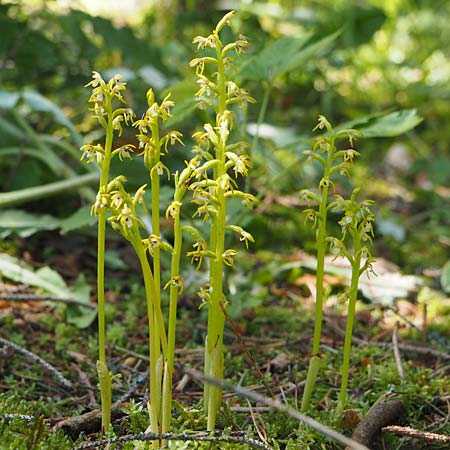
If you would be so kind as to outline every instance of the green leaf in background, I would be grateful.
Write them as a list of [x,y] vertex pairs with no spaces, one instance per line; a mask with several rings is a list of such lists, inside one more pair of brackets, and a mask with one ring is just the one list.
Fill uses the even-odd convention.
[[[77,328],[82,329],[89,327],[95,320],[97,316],[97,310],[90,308],[84,308],[80,306],[71,304],[67,306],[66,315],[67,322],[76,326]],[[84,274],[80,274],[77,278],[71,290],[73,298],[74,298],[84,303],[89,304],[90,300],[90,287],[87,283]]]
[[125,269],[128,267],[125,263],[121,258],[119,253],[115,250],[110,249],[105,251],[105,264],[107,268],[113,270],[118,270]]
[[67,127],[70,131],[75,141],[76,145],[81,146],[82,144],[82,139],[78,132],[75,128],[71,121],[67,118],[63,111],[54,103],[42,95],[35,91],[30,89],[26,89],[22,94],[23,99],[30,107],[36,111],[44,112],[48,112],[52,114],[55,121],[60,124]]
[[0,237],[4,238],[13,234],[16,234],[21,237],[26,238],[39,231],[46,230],[53,230],[59,228],[61,225],[61,220],[50,215],[44,214],[35,214],[16,209],[9,209],[5,210],[0,210]]
[[312,34],[307,34],[299,38],[285,37],[277,40],[270,44],[257,54],[247,59],[247,62],[242,65],[238,71],[237,76],[238,80],[272,81],[277,77],[292,70],[297,69],[336,39],[340,32],[338,31],[320,40],[311,42]]
[[49,294],[62,298],[71,298],[71,293],[58,273],[47,267],[41,268],[36,271],[27,263],[9,255],[1,252],[0,257],[0,272],[3,276],[16,282],[35,287],[41,288]]
[[354,128],[363,133],[363,137],[367,138],[376,137],[393,137],[398,136],[414,128],[423,121],[423,118],[418,115],[416,109],[396,111],[389,113],[379,113],[361,117],[344,123],[339,125],[338,129],[343,129]]
[[442,288],[445,292],[450,293],[450,260],[443,266],[441,275],[440,280]]
[[19,93],[15,91],[11,92],[9,91],[1,90],[0,93],[0,108],[5,109],[11,109],[15,107],[18,102],[20,98],[20,94]]
[[[90,300],[90,287],[86,282],[84,275],[80,274],[72,287],[68,287],[62,277],[55,271],[47,266],[34,270],[32,266],[23,261],[4,253],[0,253],[0,272],[4,277],[12,280],[18,283],[43,289],[47,293],[57,298],[69,299],[73,299],[88,305]],[[84,328],[88,326],[96,319],[97,310],[76,305],[67,305],[67,318],[68,322],[73,324],[80,328]]]
[[97,221],[97,217],[91,215],[90,210],[91,210],[90,206],[84,206],[67,218],[61,221],[61,233],[65,234],[72,231],[80,229],[80,228],[93,226]]

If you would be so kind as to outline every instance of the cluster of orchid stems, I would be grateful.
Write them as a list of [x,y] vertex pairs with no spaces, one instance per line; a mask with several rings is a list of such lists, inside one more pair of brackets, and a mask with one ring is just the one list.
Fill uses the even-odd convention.
[[[82,158],[89,163],[98,162],[101,173],[98,193],[91,213],[98,216],[98,303],[99,359],[97,363],[102,405],[102,427],[105,432],[110,424],[113,375],[107,367],[106,350],[104,273],[105,237],[107,222],[132,245],[140,262],[146,294],[149,336],[150,399],[149,403],[150,429],[154,434],[170,431],[172,393],[178,297],[183,290],[183,279],[180,273],[180,260],[182,255],[183,231],[194,237],[193,249],[186,254],[199,268],[206,257],[209,261],[209,285],[200,289],[199,294],[204,304],[208,304],[208,327],[205,348],[205,373],[213,378],[223,379],[223,335],[227,302],[224,292],[224,266],[234,266],[234,258],[238,251],[225,246],[226,229],[237,233],[246,246],[255,239],[240,226],[227,223],[227,200],[238,197],[250,209],[256,200],[253,195],[239,191],[236,179],[247,175],[251,162],[244,152],[246,145],[242,142],[231,142],[230,133],[233,128],[233,107],[245,108],[248,102],[255,102],[245,90],[238,87],[228,74],[233,60],[231,53],[240,54],[248,43],[242,35],[233,43],[224,45],[218,35],[223,27],[229,24],[234,12],[230,12],[221,21],[209,37],[196,37],[193,42],[202,50],[214,49],[216,56],[203,56],[192,60],[190,65],[195,68],[200,88],[196,95],[199,108],[212,108],[215,113],[215,123],[206,123],[203,131],[194,133],[193,158],[186,163],[186,168],[173,176],[175,187],[173,200],[166,210],[166,219],[174,222],[174,235],[172,246],[162,238],[160,227],[160,177],[166,175],[170,178],[170,170],[161,160],[171,145],[182,144],[182,134],[175,130],[161,134],[160,123],[171,117],[170,109],[175,105],[168,94],[159,105],[151,88],[147,93],[148,108],[141,119],[136,120],[132,110],[125,107],[114,108],[114,102],[125,104],[123,96],[126,86],[118,74],[106,83],[98,72],[94,72],[92,81],[85,85],[93,87],[90,101],[95,116],[105,130],[105,144],[84,144]],[[149,174],[150,186],[144,184],[132,195],[125,188],[126,178],[120,175],[110,180],[109,170],[112,157],[130,158],[135,154],[142,156]],[[186,191],[191,191],[192,201],[196,206],[195,215],[210,223],[209,244],[193,226],[182,226],[180,214]],[[208,429],[214,429],[217,413],[221,403],[221,388],[206,386],[205,391],[205,408],[208,414]],[[137,128],[137,147],[129,143],[113,149],[113,137],[122,135],[123,125],[131,125]],[[171,275],[162,289],[160,258],[161,249],[171,253]],[[151,192],[151,229],[149,233],[140,217],[142,211],[147,212],[144,197],[148,186]],[[161,305],[161,289],[169,290],[168,316],[165,320]],[[214,66],[214,73],[208,79],[206,66]],[[155,440],[152,445],[156,448],[161,444]]]
[[[186,183],[193,171],[193,164],[188,164],[181,174],[174,174],[175,184],[174,202],[168,207],[166,217],[174,222],[174,246],[170,245],[160,237],[160,177],[166,174],[170,178],[170,170],[161,162],[161,156],[168,152],[169,146],[182,143],[180,132],[172,131],[160,137],[159,122],[171,118],[170,109],[174,104],[168,96],[159,104],[155,102],[153,90],[147,92],[148,109],[140,120],[134,121],[135,114],[128,108],[113,109],[113,99],[125,103],[122,93],[126,88],[119,75],[114,76],[107,84],[98,73],[94,71],[93,80],[86,86],[92,86],[93,91],[89,101],[95,106],[91,109],[106,132],[105,146],[89,144],[82,146],[82,158],[89,163],[97,161],[101,171],[99,190],[91,212],[98,216],[98,311],[99,333],[99,359],[97,363],[102,403],[102,429],[107,430],[110,423],[112,376],[106,365],[106,351],[104,299],[104,262],[106,221],[131,244],[139,260],[144,280],[147,304],[149,334],[150,398],[149,407],[151,432],[162,433],[170,430],[172,377],[174,361],[177,299],[183,288],[183,281],[179,274],[179,264],[181,253],[181,235],[180,216],[181,204],[186,188]],[[141,208],[146,211],[144,197],[147,184],[142,185],[132,196],[125,188],[126,179],[122,174],[109,181],[110,160],[117,155],[120,159],[131,158],[134,153],[143,156],[145,166],[149,172],[151,195],[152,231],[144,237],[145,229],[144,223],[139,217]],[[171,277],[165,287],[170,289],[169,312],[167,332],[161,306],[161,279],[160,250],[168,250],[172,254]],[[114,134],[121,135],[123,124],[138,127],[138,148],[131,144],[124,145],[113,150]]]
[[[342,372],[342,384],[340,394],[338,411],[342,412],[345,405],[348,379],[351,344],[355,307],[358,289],[358,282],[362,273],[370,269],[373,261],[368,244],[372,243],[371,237],[373,233],[372,224],[374,217],[370,210],[371,201],[356,202],[356,195],[359,189],[354,190],[349,200],[344,200],[341,196],[334,194],[334,176],[338,173],[344,176],[348,176],[348,171],[354,160],[359,154],[353,147],[354,140],[358,137],[359,133],[354,130],[342,130],[335,132],[325,116],[319,116],[319,121],[314,130],[324,130],[323,134],[316,139],[312,149],[306,152],[308,159],[319,162],[323,168],[323,174],[319,184],[318,193],[306,189],[301,192],[302,200],[317,207],[305,209],[306,220],[311,221],[316,233],[317,254],[315,320],[312,355],[309,367],[300,410],[305,413],[309,408],[312,395],[321,364],[320,344],[324,298],[324,270],[326,249],[328,245],[335,247],[338,251],[338,256],[345,256],[349,261],[352,268],[351,284],[349,289],[343,294],[348,302],[348,309]],[[342,235],[340,239],[328,235],[327,226],[328,211],[343,211],[344,215],[339,224],[342,229]],[[350,148],[338,150],[336,146],[336,141],[343,138],[347,138],[350,144]],[[330,188],[333,194],[330,201]]]
[[[233,68],[233,55],[239,55],[248,44],[246,38],[240,35],[236,41],[224,45],[220,37],[221,30],[229,24],[234,12],[230,12],[224,16],[210,35],[206,37],[199,36],[194,38],[193,42],[198,45],[198,49],[205,51],[205,55],[193,59],[190,64],[196,71],[200,88],[196,94],[199,108],[212,110],[215,114],[215,122],[204,124],[204,130],[197,132],[193,136],[197,144],[194,150],[199,156],[202,163],[195,171],[196,181],[190,184],[190,188],[193,192],[193,201],[197,206],[196,214],[204,220],[210,222],[209,239],[209,248],[205,240],[196,241],[194,251],[189,254],[200,263],[204,257],[209,257],[209,287],[201,290],[200,296],[208,308],[208,322],[205,346],[205,375],[217,379],[222,379],[224,374],[223,335],[225,323],[224,309],[228,306],[224,290],[224,266],[233,266],[237,250],[225,246],[225,234],[227,229],[239,234],[240,238],[246,246],[255,239],[240,226],[227,223],[227,201],[232,198],[239,198],[250,209],[255,201],[255,197],[238,189],[236,178],[246,176],[251,165],[249,157],[244,153],[246,146],[244,142],[231,142],[230,134],[233,128],[233,107],[246,108],[248,102],[254,102],[246,90],[242,89],[234,82],[229,74]],[[214,429],[218,410],[221,403],[222,392],[220,387],[205,384],[204,393],[204,403],[208,418],[208,429]]]

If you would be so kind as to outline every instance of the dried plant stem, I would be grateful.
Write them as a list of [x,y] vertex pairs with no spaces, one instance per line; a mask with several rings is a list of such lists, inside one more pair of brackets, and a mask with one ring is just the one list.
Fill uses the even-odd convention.
[[72,383],[66,378],[53,366],[37,355],[22,347],[10,341],[0,337],[0,344],[4,345],[12,349],[17,352],[22,354],[31,360],[41,365],[45,369],[52,373],[61,385],[67,388],[72,389],[73,387]]
[[87,443],[75,448],[75,450],[97,449],[104,446],[112,444],[129,442],[132,441],[145,441],[158,440],[192,442],[209,442],[218,444],[222,442],[249,445],[250,447],[265,450],[272,450],[267,445],[257,440],[243,436],[214,435],[203,433],[183,434],[161,433],[163,434],[153,433],[140,433],[138,434],[129,435]]
[[394,326],[392,338],[394,355],[399,376],[400,380],[404,381],[405,380],[405,376],[402,364],[399,347],[398,344],[398,329],[399,325],[397,321]]
[[92,309],[96,309],[96,306],[92,304],[84,302],[80,300],[67,298],[58,297],[54,297],[50,295],[26,294],[4,293],[0,293],[0,300],[3,300],[17,302],[42,302],[47,301],[51,302],[76,305],[82,307]]
[[205,376],[195,369],[185,368],[184,371],[194,378],[206,383],[220,386],[225,389],[235,392],[238,396],[258,402],[282,412],[302,422],[329,438],[335,441],[348,446],[351,450],[369,450],[366,446],[359,443],[326,426],[306,415],[286,405],[278,400],[271,399],[260,394],[237,385],[231,384],[223,380],[214,379]]

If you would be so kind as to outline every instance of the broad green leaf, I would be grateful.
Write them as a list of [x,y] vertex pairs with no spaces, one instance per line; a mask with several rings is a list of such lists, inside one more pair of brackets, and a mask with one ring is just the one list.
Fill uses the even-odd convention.
[[70,298],[71,293],[60,276],[50,268],[42,268],[35,272],[30,265],[16,258],[4,253],[0,253],[0,272],[4,277],[23,284],[44,289],[48,293],[61,298]]
[[90,206],[84,206],[67,218],[61,221],[61,232],[64,234],[77,229],[84,227],[89,227],[94,225],[97,221],[97,217],[90,214]]
[[121,258],[119,252],[110,249],[105,251],[105,266],[109,269],[114,270],[118,270],[125,269],[128,267],[125,263]]
[[1,90],[0,93],[0,108],[7,110],[7,109],[11,109],[15,107],[20,98],[19,92]]
[[52,172],[56,174],[60,174],[60,169],[61,165],[59,161],[52,157],[49,152],[45,152],[39,149],[34,148],[30,147],[14,146],[10,146],[6,147],[0,148],[0,156],[13,156],[17,158],[20,153],[37,159],[47,166]]
[[297,141],[299,137],[295,132],[295,128],[291,127],[282,127],[273,125],[266,123],[261,123],[258,128],[258,124],[254,123],[247,124],[247,132],[254,137],[257,133],[260,138],[264,139],[268,139],[272,140],[277,147],[284,147],[292,143]]
[[[67,322],[72,324],[81,329],[87,328],[89,326],[94,322],[97,316],[97,310],[76,305],[68,305],[66,312],[66,316]],[[71,290],[73,298],[87,304],[90,304],[90,294],[91,288],[87,283],[84,275],[80,274],[77,278]]]
[[440,279],[441,285],[443,290],[448,293],[450,292],[450,260],[443,266],[442,271],[442,273]]
[[423,118],[418,115],[415,109],[396,111],[389,113],[381,113],[369,115],[352,120],[339,125],[336,130],[352,128],[362,132],[364,137],[368,138],[375,137],[393,137],[398,136],[414,128],[423,121]]
[[311,42],[312,34],[308,34],[299,38],[285,37],[278,40],[270,44],[257,54],[249,58],[239,69],[237,75],[238,80],[273,81],[276,77],[293,70],[297,69],[322,50],[330,43],[341,33],[338,31],[320,40]]
[[25,102],[34,110],[44,112],[48,112],[52,114],[55,121],[60,124],[66,126],[70,130],[73,137],[77,145],[82,145],[82,139],[78,132],[75,128],[71,121],[67,118],[63,111],[54,103],[39,93],[31,89],[27,89],[22,93],[22,97]]
[[0,210],[0,236],[4,238],[12,234],[16,234],[21,237],[26,238],[39,231],[44,230],[53,230],[58,228],[61,224],[61,220],[50,215],[44,214],[36,214],[30,213],[17,209],[8,209],[6,210]]
[[[47,266],[42,267],[35,271],[30,265],[18,259],[7,254],[2,253],[0,256],[0,272],[4,277],[23,284],[43,289],[49,294],[58,298],[74,299],[84,303],[89,304],[90,298],[90,288],[85,279],[84,275],[80,274],[72,288],[68,287],[62,277],[55,271]],[[68,322],[73,324],[80,328],[86,328],[94,321],[97,314],[96,309],[88,308],[84,308],[78,305],[68,305],[67,310],[67,318]]]
[[47,266],[45,266],[40,268],[35,271],[35,275],[44,281],[52,284],[55,290],[57,290],[60,292],[67,292],[68,288],[62,277],[58,273]]

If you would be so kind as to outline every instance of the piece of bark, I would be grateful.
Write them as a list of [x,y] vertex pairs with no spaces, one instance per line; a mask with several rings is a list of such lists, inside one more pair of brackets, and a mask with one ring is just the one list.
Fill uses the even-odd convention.
[[372,448],[375,443],[377,436],[381,436],[381,431],[383,427],[394,424],[401,414],[403,407],[403,402],[400,400],[392,400],[390,401],[377,403],[371,408],[367,414],[355,429],[352,435],[352,439],[364,445],[369,448]]
[[[78,416],[68,417],[58,422],[52,429],[52,431],[56,431],[62,429],[66,435],[70,436],[74,441],[83,432],[87,435],[101,431],[101,424],[102,418],[100,408]],[[113,407],[111,413],[111,420],[116,420],[126,415],[119,407]]]

